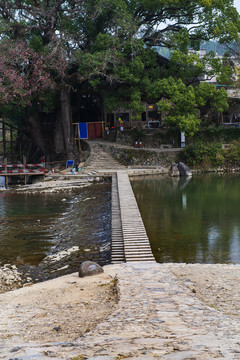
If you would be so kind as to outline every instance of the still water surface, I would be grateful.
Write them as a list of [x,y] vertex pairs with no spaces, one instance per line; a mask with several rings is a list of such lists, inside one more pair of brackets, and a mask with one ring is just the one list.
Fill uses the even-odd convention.
[[200,175],[190,178],[146,177],[142,180],[134,179],[132,185],[151,244],[153,252],[157,262],[213,263],[240,263],[240,175]]
[[52,194],[19,194],[12,192],[4,191],[0,192],[0,264],[9,263],[13,264],[34,266],[38,265],[45,256],[50,253],[58,250],[71,248],[73,246],[78,246],[83,249],[89,248],[90,251],[87,257],[91,258],[92,250],[97,253],[102,246],[110,243],[110,207],[111,191],[110,184],[98,184],[72,193]]

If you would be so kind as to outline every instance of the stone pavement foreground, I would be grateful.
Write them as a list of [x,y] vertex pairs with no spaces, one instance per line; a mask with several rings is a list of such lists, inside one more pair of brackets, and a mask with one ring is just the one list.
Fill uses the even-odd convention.
[[116,274],[119,282],[120,299],[116,310],[93,330],[82,337],[71,342],[42,344],[38,343],[20,344],[15,344],[15,350],[0,345],[0,359],[8,360],[49,359],[99,360],[136,359],[140,360],[167,359],[175,360],[214,359],[240,359],[240,323],[232,318],[208,306],[202,302],[186,287],[181,284],[171,271],[176,266],[172,264],[162,264],[141,262],[106,265],[105,272],[112,275]]

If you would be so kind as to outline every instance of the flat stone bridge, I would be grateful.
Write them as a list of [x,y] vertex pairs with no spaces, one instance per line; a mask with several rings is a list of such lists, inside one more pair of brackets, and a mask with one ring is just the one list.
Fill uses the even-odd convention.
[[141,261],[155,262],[149,241],[138,207],[129,179],[129,175],[148,174],[161,174],[169,171],[162,167],[148,168],[135,168],[127,167],[117,162],[105,148],[104,141],[92,140],[88,142],[91,149],[90,156],[81,172],[85,176],[100,177],[105,176],[112,177],[112,231],[111,254],[111,263],[115,264],[124,262]]
[[155,262],[149,241],[138,207],[130,182],[127,171],[119,171],[114,175],[112,177],[112,241],[111,262],[115,263],[133,261],[148,261]]

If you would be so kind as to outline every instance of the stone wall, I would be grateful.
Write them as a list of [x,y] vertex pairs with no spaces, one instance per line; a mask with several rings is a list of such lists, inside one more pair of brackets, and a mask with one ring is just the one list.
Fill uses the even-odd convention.
[[115,141],[120,144],[125,145],[134,146],[134,141],[140,139],[143,143],[143,148],[158,148],[165,145],[179,147],[181,139],[180,138],[180,132],[175,129],[143,129],[141,130],[134,129],[130,130],[126,130],[122,131],[118,130],[111,130],[108,136],[105,134],[105,140]]
[[109,145],[107,147],[105,144],[105,149],[110,152],[112,156],[122,164],[126,165],[139,166],[160,166],[169,167],[174,162],[178,163],[181,159],[181,151],[172,151],[170,150],[161,152],[159,151],[153,151],[145,149],[140,149],[134,148],[130,149],[117,147]]

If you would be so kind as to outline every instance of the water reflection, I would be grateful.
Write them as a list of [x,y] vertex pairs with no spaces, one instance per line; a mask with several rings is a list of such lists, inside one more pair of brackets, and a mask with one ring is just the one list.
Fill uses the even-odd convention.
[[0,176],[0,190],[4,190],[5,188],[5,176]]
[[152,247],[157,262],[218,263],[240,263],[240,175],[206,175],[189,178],[149,177],[142,180],[133,179],[133,187]]

